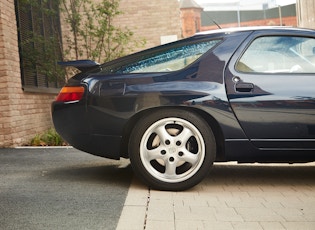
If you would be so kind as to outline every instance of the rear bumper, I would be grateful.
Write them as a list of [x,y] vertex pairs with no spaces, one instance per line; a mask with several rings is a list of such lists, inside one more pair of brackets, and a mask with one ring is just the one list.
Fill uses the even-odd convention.
[[53,102],[52,105],[52,119],[56,130],[62,137],[66,141],[75,148],[91,154],[107,158],[114,159],[120,159],[120,154],[121,136],[107,135],[101,135],[90,133],[89,121],[86,109],[84,103],[80,102],[71,103]]

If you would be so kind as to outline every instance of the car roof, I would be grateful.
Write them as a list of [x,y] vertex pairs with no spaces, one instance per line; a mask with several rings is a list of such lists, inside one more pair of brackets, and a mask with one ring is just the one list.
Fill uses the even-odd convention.
[[315,30],[304,28],[295,27],[283,26],[255,26],[251,27],[234,27],[230,28],[218,29],[200,32],[199,32],[194,35],[202,35],[221,34],[223,33],[226,34],[237,32],[250,31],[260,31],[267,30],[294,31],[315,32],[313,31]]

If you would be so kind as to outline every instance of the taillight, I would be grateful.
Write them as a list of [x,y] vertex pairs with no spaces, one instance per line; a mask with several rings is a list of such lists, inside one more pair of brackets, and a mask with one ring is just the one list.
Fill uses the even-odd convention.
[[62,102],[75,101],[81,100],[83,96],[84,92],[84,87],[80,86],[76,87],[66,86],[62,88],[58,96],[57,95],[56,101]]

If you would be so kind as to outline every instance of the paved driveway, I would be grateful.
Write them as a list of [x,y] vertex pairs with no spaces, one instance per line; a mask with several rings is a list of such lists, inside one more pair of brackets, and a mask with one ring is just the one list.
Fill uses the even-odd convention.
[[203,180],[199,185],[190,190],[182,192],[165,192],[148,190],[138,181],[134,180],[129,191],[118,226],[117,230],[132,229],[159,230],[189,230],[193,229],[226,230],[274,230],[280,230],[284,229],[293,230],[315,230],[315,163],[290,165],[286,164],[248,164],[240,165],[232,163],[221,163],[215,165],[211,170],[208,177]]
[[315,163],[291,165],[285,164],[251,164],[239,165],[232,163],[216,164],[210,171],[209,175],[199,185],[187,191],[179,192],[165,192],[149,190],[134,177],[129,188],[133,174],[128,161],[113,161],[92,156],[74,149],[0,149],[0,229],[112,229],[123,230],[127,229],[154,230],[228,229],[256,229],[274,230],[288,229],[315,230]]
[[92,156],[74,149],[0,149],[0,229],[76,229],[115,229],[123,207],[132,175],[132,171],[126,162],[112,161]]

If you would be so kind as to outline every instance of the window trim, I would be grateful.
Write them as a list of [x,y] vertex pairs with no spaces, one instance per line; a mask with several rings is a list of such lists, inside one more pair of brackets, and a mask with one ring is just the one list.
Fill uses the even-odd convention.
[[[47,3],[42,0],[38,0],[37,3],[41,5],[37,7],[29,6],[24,12],[23,10],[24,4],[20,0],[15,0],[15,10],[18,36],[19,54],[21,77],[21,87],[24,92],[43,93],[54,94],[58,93],[65,82],[62,79],[57,77],[51,80],[49,76],[40,73],[38,63],[33,64],[23,56],[28,51],[23,50],[22,43],[30,39],[29,43],[31,47],[39,46],[42,50],[40,54],[44,56],[46,47],[44,43],[36,42],[36,36],[34,41],[33,33],[39,33],[39,36],[42,36],[47,42],[49,37],[54,36],[57,42],[53,50],[54,55],[53,60],[56,60],[55,68],[58,68],[56,59],[62,59],[62,52],[61,41],[62,43],[61,33],[60,14],[58,6],[54,0],[48,0]],[[56,15],[44,15],[40,9],[44,6],[53,7],[49,8],[56,11]],[[41,19],[34,22],[34,17],[39,15]],[[57,29],[57,33],[55,33]],[[35,48],[31,50],[35,50]]]
[[[176,72],[181,71],[188,68],[202,58],[207,53],[212,51],[216,47],[223,42],[224,39],[221,37],[210,38],[209,37],[205,38],[192,39],[190,38],[181,40],[163,45],[154,47],[146,50],[141,51],[137,53],[131,54],[115,60],[102,64],[100,74],[117,74],[121,75],[130,74],[145,74],[154,73],[167,74]],[[183,68],[176,70],[172,71],[160,72],[136,72],[124,73],[119,71],[125,66],[132,62],[136,62],[142,59],[141,56],[146,56],[145,60],[148,57],[152,57],[158,54],[158,53],[162,53],[168,50],[178,48],[182,46],[191,45],[206,42],[214,41],[217,40],[216,44],[212,46],[212,47],[191,63]]]

